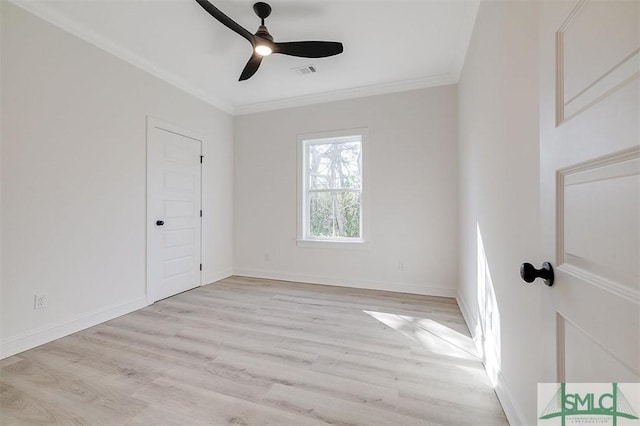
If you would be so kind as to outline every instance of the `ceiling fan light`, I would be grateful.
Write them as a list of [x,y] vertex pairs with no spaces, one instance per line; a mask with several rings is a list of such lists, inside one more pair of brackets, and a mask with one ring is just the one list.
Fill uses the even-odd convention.
[[271,54],[272,53],[272,49],[269,46],[265,45],[257,45],[254,50],[255,50],[256,53],[262,56],[267,56]]

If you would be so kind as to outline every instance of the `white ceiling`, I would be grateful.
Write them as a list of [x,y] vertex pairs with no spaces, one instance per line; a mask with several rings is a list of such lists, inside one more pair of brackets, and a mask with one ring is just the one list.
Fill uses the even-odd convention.
[[[341,41],[344,46],[344,54],[328,58],[312,59],[275,55],[265,58],[258,72],[249,80],[239,83],[238,78],[252,51],[250,43],[214,19],[193,0],[11,0],[16,4],[228,112],[239,114],[291,106],[453,83],[458,81],[478,8],[478,0],[408,1],[270,0],[273,11],[266,24],[276,41],[317,40]],[[252,10],[253,0],[210,0],[217,7],[251,32],[257,31],[259,19]],[[314,74],[298,75],[291,68],[314,64],[318,72]]]

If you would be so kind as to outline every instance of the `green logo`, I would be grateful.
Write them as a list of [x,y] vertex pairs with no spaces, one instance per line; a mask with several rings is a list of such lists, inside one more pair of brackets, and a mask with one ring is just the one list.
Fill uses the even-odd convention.
[[581,420],[585,423],[593,423],[593,416],[608,416],[612,418],[613,425],[616,426],[618,418],[623,418],[635,420],[639,418],[629,402],[619,388],[617,383],[612,383],[611,392],[567,392],[566,383],[561,383],[559,388],[551,400],[541,414],[539,420],[545,420],[560,417],[562,426],[564,426],[567,418],[573,416],[584,416]]

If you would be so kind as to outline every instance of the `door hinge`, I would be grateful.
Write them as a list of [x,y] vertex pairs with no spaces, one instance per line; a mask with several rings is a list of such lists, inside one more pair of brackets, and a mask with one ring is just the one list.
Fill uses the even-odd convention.
[[199,267],[200,271],[202,271],[202,264],[200,264]]
[[200,210],[200,217],[203,217],[203,212],[204,211]]
[[203,161],[204,156],[202,154],[200,157],[200,162],[202,165]]

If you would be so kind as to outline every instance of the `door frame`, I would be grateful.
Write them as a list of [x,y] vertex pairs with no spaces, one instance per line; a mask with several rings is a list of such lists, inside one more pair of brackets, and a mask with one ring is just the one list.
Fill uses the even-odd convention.
[[[202,159],[203,142],[204,140],[203,136],[197,132],[174,125],[166,121],[147,115],[146,118],[146,154],[145,165],[146,169],[145,190],[146,194],[145,211],[145,235],[146,239],[145,244],[145,295],[148,306],[156,302],[152,296],[153,292],[153,283],[150,282],[150,276],[149,272],[150,268],[149,247],[150,241],[149,224],[156,218],[151,216],[150,211],[150,198],[149,183],[150,179],[149,172],[149,148],[152,141],[152,129],[156,128],[194,140],[200,143],[200,154]],[[200,192],[199,196],[200,210],[202,210],[202,204],[203,190],[202,191],[203,163],[201,159],[200,168]],[[199,229],[200,235],[200,262],[202,265],[202,242],[203,216],[201,216]],[[199,275],[198,286],[203,286],[203,275],[201,269]]]

